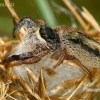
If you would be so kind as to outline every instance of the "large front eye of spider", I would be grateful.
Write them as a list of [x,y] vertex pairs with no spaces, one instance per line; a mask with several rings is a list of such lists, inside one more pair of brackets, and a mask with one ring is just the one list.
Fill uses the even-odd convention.
[[39,32],[41,37],[47,42],[47,48],[52,49],[50,50],[55,50],[59,48],[60,44],[60,40],[58,34],[51,28],[47,26],[43,25],[40,27],[40,28]]

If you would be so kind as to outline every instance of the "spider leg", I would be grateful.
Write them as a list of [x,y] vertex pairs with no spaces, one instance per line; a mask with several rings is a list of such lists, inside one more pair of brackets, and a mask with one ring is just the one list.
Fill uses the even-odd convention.
[[89,76],[90,81],[92,81],[92,75],[91,71],[82,64],[81,63],[78,59],[74,58],[73,57],[73,62],[74,62],[82,68]]
[[64,58],[65,58],[64,54],[61,54],[59,61],[53,66],[53,69],[57,68],[61,63],[63,63]]
[[91,71],[87,68],[76,58],[72,56],[71,56],[67,53],[65,54],[67,54],[66,58],[67,60],[71,60],[84,70],[89,76],[90,81],[92,81],[92,76]]
[[61,51],[57,51],[52,54],[50,58],[57,60],[59,61],[53,66],[53,69],[57,68],[61,63],[63,63],[64,58],[65,60],[65,50],[59,50]]
[[[54,69],[58,67],[63,61],[64,60],[71,60],[79,66],[88,74],[90,78],[89,78],[91,82],[92,80],[92,75],[89,69],[84,66],[78,59],[68,54],[66,50],[64,50],[66,49],[62,50],[60,56],[59,54],[60,57],[57,63],[57,64],[54,65],[53,68]],[[55,58],[56,53],[53,55]],[[53,59],[54,59],[54,58],[53,57]]]
[[61,52],[63,51],[60,50],[58,50],[54,52],[50,57],[52,59],[59,60],[59,56],[60,57],[62,53]]
[[40,49],[36,48],[37,49],[32,50],[34,51],[26,52],[16,55],[12,55],[5,59],[5,62],[10,63],[8,62],[16,61],[23,60],[31,58],[35,57],[34,58],[37,56],[42,55],[46,55],[48,52],[49,51],[45,48]]
[[83,69],[89,76],[90,81],[92,81],[92,75],[89,69],[84,66],[77,58],[68,54],[66,50],[66,58],[64,59],[69,60],[71,60]]
[[32,52],[27,52],[17,55],[13,55],[9,57],[4,61],[7,62],[9,62],[7,63],[14,61],[24,60],[30,58],[34,57],[35,55],[34,56],[34,51],[30,51]]
[[7,66],[11,66],[11,67],[23,64],[32,64],[37,62],[44,56],[48,54],[48,52],[49,51],[45,50],[43,51],[41,52],[43,53],[37,53],[33,51],[24,53],[17,55],[13,55],[7,58],[4,62],[5,62]]
[[32,64],[37,62],[41,59],[42,55],[39,57],[31,58],[29,59],[16,61],[10,62],[7,64],[7,67],[11,67],[20,65],[25,64]]

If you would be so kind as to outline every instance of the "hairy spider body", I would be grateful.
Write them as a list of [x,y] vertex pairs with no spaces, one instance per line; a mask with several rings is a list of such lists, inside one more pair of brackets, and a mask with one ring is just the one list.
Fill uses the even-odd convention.
[[[70,58],[75,58],[79,60],[84,66],[89,67],[93,67],[98,68],[100,65],[100,44],[98,43],[83,32],[78,30],[74,28],[69,28],[66,26],[59,26],[54,29],[54,30],[58,33],[60,38],[61,44],[62,47],[60,48],[65,48],[67,52],[68,55],[72,57]],[[67,55],[66,58],[67,59],[68,59]]]
[[[25,18],[21,20],[18,24],[18,25],[15,26],[14,31],[14,36],[16,36],[22,28],[24,29],[24,33],[21,34],[23,34],[22,39],[22,41],[15,47],[10,55],[6,60],[7,63],[15,61],[17,61],[17,64],[20,64],[21,62],[26,64],[27,63],[28,65],[28,62],[31,63],[37,62],[39,60],[44,56],[59,49],[60,45],[60,39],[57,33],[52,29],[48,26],[45,25],[45,21],[44,20],[40,20],[34,21],[30,18],[29,17],[25,17]],[[31,58],[33,58],[33,60],[32,60],[28,61],[30,60],[27,60]]]
[[28,46],[25,46],[31,48],[30,50],[26,50],[24,53],[22,50],[22,52],[18,54],[13,52],[12,53],[6,60],[7,63],[15,61],[15,65],[24,64],[28,64],[33,63],[38,61],[44,56],[48,54],[48,53],[51,54],[51,58],[54,59],[58,60],[58,63],[53,66],[53,68],[55,68],[59,66],[63,61],[65,59],[69,60],[73,60],[76,63],[91,76],[91,72],[87,69],[91,67],[99,68],[100,66],[100,44],[95,41],[81,31],[77,30],[73,28],[69,28],[66,26],[59,26],[53,29],[49,28],[51,27],[46,26],[45,21],[40,20],[38,21],[34,21],[31,19],[27,17],[23,19],[22,19],[15,28],[14,31],[14,35],[16,35],[20,29],[24,26],[26,33],[24,33],[23,40],[23,41],[25,45],[27,44]]
[[92,67],[95,68],[99,68],[100,66],[100,44],[98,43],[90,37],[83,32],[74,28],[70,28],[66,26],[58,26],[54,29],[59,35],[61,44],[61,48],[65,48],[65,55],[64,59],[71,60],[76,63],[91,76],[91,72],[87,69]]

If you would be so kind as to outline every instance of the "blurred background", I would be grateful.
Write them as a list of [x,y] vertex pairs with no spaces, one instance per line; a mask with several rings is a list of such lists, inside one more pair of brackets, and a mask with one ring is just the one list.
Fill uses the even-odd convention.
[[[26,16],[30,16],[34,19],[45,19],[47,21],[47,25],[52,26],[50,27],[54,27],[58,25],[66,24],[67,26],[71,26],[80,28],[80,25],[74,17],[73,15],[68,9],[62,1],[63,0],[19,0],[21,1],[15,0],[10,0],[11,2],[11,4],[14,8],[20,19]],[[4,35],[12,37],[13,26],[14,28],[12,17],[3,0],[0,0],[0,36],[6,36]],[[99,24],[100,22],[100,13],[99,15],[100,11],[100,0],[73,0],[74,3],[81,9],[82,5],[83,6],[88,9],[97,21]]]

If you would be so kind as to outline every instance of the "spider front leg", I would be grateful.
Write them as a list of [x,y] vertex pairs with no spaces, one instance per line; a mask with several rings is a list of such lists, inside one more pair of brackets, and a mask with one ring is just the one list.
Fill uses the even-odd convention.
[[39,53],[35,51],[34,50],[30,52],[26,52],[18,55],[13,55],[7,58],[4,62],[7,63],[7,66],[12,66],[10,67],[17,66],[23,64],[32,64],[37,62],[44,56],[48,54],[48,51],[44,49],[44,51],[43,51],[40,53]]
[[50,58],[57,60],[59,61],[53,66],[53,69],[57,68],[62,62],[63,64],[64,58],[65,60],[65,56],[66,54],[65,49],[63,50],[59,50],[53,53]]
[[42,56],[41,54],[41,57],[37,57],[24,60],[14,61],[8,63],[7,67],[20,66],[18,65],[27,64],[32,64],[38,62],[41,58]]

